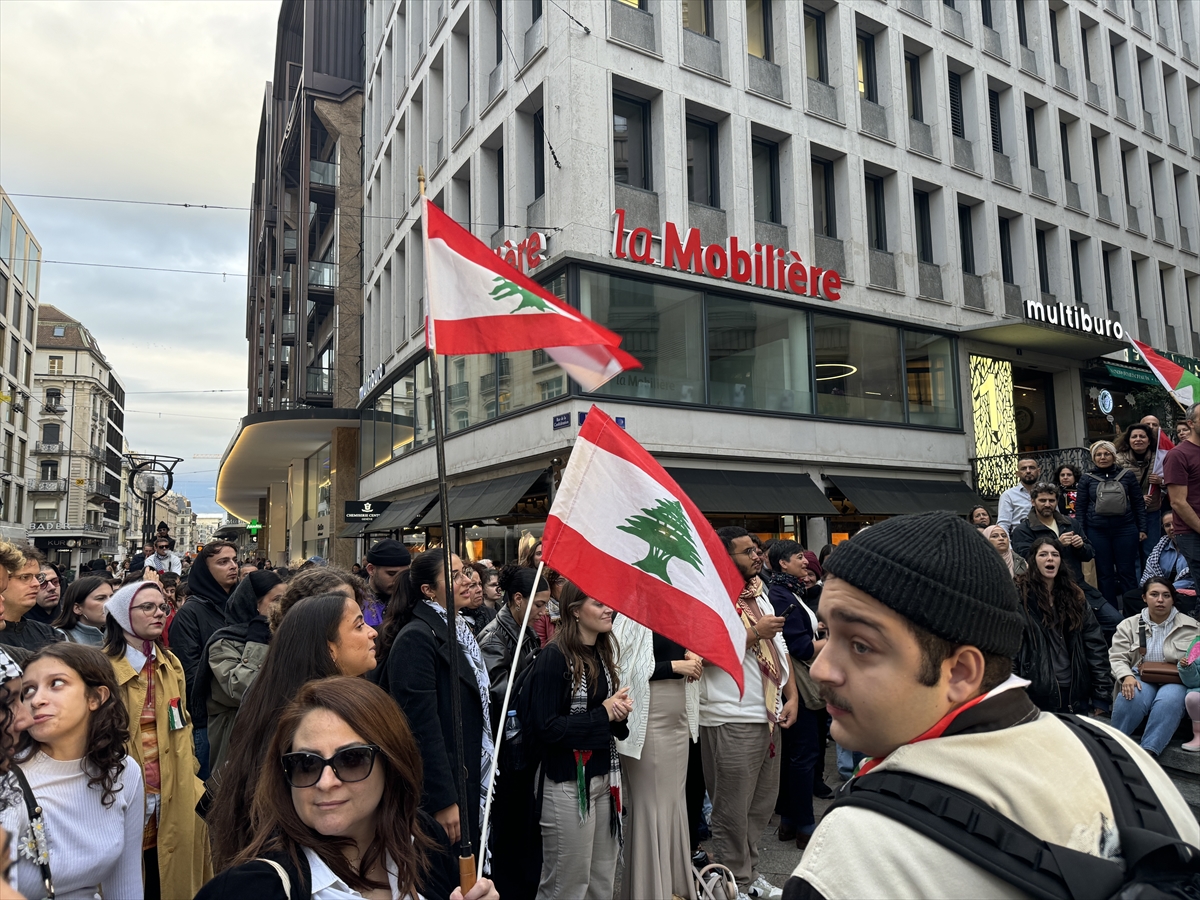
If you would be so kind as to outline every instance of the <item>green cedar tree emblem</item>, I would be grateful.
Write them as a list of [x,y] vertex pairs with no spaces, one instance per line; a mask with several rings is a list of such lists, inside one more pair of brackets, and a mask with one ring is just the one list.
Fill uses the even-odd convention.
[[525,308],[530,308],[540,312],[549,312],[553,309],[544,299],[531,292],[500,276],[495,276],[494,280],[495,284],[489,295],[493,300],[500,301],[515,297],[520,297],[520,304],[509,314],[518,312]]
[[692,533],[680,502],[676,500],[659,499],[654,507],[641,509],[642,515],[635,515],[626,519],[626,524],[617,526],[618,530],[637,536],[649,545],[648,556],[632,565],[665,581],[668,585],[673,584],[667,572],[667,564],[672,559],[679,559],[701,572],[701,558],[694,543]]

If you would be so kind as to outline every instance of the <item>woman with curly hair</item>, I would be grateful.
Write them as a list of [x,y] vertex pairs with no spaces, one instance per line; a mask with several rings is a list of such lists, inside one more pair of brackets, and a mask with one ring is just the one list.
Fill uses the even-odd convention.
[[1069,517],[1074,517],[1078,486],[1081,476],[1080,468],[1072,464],[1061,464],[1055,472],[1054,482],[1060,489],[1058,504],[1059,512]]
[[188,707],[183,669],[177,657],[162,645],[161,634],[170,608],[155,581],[142,581],[123,586],[104,604],[108,616],[103,651],[110,661],[127,714],[130,734],[129,753],[142,770],[146,802],[146,819],[142,845],[145,858],[146,898],[192,896],[213,874],[206,826],[194,810],[204,792],[193,751],[193,725]]
[[[238,853],[234,866],[203,887],[196,900],[251,897],[261,900],[297,900],[301,898],[400,897],[434,900],[463,900],[456,863],[443,830],[419,807],[422,790],[422,764],[417,744],[402,714],[384,691],[360,678],[332,677],[307,683],[282,714],[270,738],[251,814],[256,837]],[[467,900],[498,900],[490,881],[481,878],[467,895]]]
[[18,890],[27,897],[47,896],[39,860],[48,864],[56,894],[61,897],[144,898],[142,844],[145,805],[141,770],[126,750],[130,735],[127,713],[109,661],[100,650],[84,645],[61,642],[43,648],[28,659],[22,679],[22,698],[33,719],[27,730],[32,744],[17,761],[42,814],[32,828],[26,803],[19,798],[0,813],[0,824],[13,835],[19,848],[15,869]]
[[1045,536],[1034,541],[1030,549],[1027,572],[1015,579],[1025,618],[1023,641],[1014,666],[1017,674],[1031,682],[1027,690],[1030,697],[1039,708],[1050,712],[1101,713],[1108,709],[1112,685],[1107,648],[1099,624],[1082,591],[1071,576],[1069,567],[1063,564],[1063,547],[1056,538]]

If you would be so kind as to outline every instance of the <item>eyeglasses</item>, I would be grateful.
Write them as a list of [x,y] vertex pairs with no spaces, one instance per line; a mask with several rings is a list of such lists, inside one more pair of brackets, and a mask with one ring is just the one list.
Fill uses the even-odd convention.
[[729,555],[734,556],[744,555],[748,558],[755,558],[763,555],[763,551],[757,547],[751,547],[741,551],[731,551]]
[[171,607],[166,604],[144,603],[132,608],[139,610],[146,616],[153,616],[157,611],[165,615],[169,614]]
[[371,774],[376,755],[381,749],[374,745],[358,745],[340,749],[328,760],[312,752],[296,752],[285,754],[280,758],[286,779],[292,788],[307,788],[318,784],[326,766],[332,768],[336,778],[343,783],[354,783],[363,781]]
[[45,576],[39,573],[35,574],[12,575],[10,580],[20,582],[27,584],[32,581],[36,581],[40,585],[45,583]]

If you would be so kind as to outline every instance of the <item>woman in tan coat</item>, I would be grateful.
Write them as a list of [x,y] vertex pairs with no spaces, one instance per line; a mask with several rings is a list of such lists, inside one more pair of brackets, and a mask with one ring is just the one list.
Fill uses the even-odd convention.
[[146,824],[143,836],[146,900],[192,897],[213,874],[205,823],[196,815],[195,806],[204,791],[193,750],[191,719],[187,711],[185,680],[181,663],[161,642],[162,629],[169,609],[157,583],[147,580],[125,586],[109,599],[104,651],[111,661],[122,697],[129,714],[130,741],[128,751],[142,769],[146,800]]

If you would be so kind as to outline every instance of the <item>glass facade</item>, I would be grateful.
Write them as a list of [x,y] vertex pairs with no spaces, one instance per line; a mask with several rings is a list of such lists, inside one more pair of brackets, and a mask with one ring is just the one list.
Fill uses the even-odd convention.
[[[961,428],[955,341],[951,336],[810,310],[794,304],[761,302],[686,287],[577,267],[578,307],[586,316],[622,336],[622,347],[642,362],[643,368],[618,375],[593,395],[670,404],[748,410],[787,415],[809,415],[950,429]],[[579,390],[543,349],[516,353],[443,358],[443,370],[447,434],[451,434]],[[432,394],[427,360],[421,360],[401,373],[388,390],[361,412],[361,472],[367,472],[433,441]],[[564,269],[547,287],[560,298],[566,298],[568,278]]]

